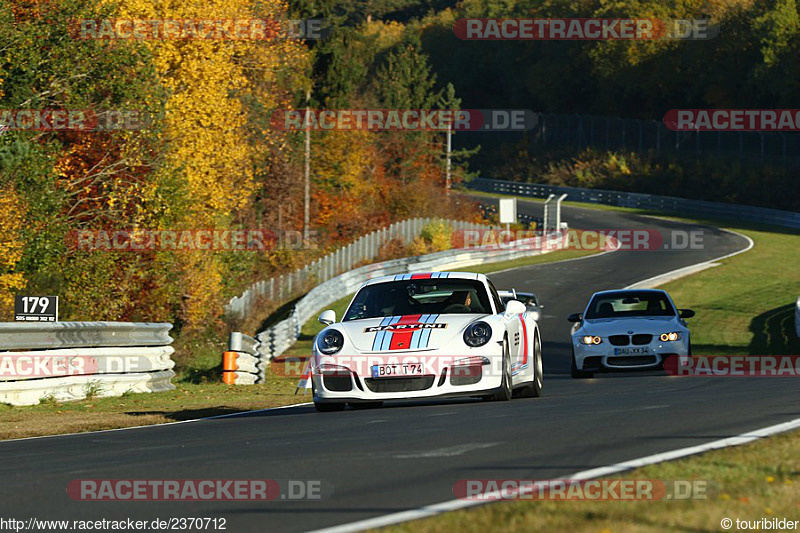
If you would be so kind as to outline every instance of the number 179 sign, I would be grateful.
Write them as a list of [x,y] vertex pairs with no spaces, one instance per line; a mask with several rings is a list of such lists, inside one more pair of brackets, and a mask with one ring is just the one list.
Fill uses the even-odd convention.
[[58,296],[23,296],[17,295],[15,298],[15,321],[44,322],[56,322],[58,319]]

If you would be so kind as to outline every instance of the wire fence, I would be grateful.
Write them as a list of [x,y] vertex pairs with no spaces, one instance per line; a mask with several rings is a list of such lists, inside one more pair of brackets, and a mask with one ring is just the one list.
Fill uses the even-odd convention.
[[[235,318],[243,318],[249,314],[249,310],[258,302],[265,300],[275,303],[282,304],[309,288],[311,284],[321,284],[340,274],[351,270],[360,264],[373,261],[377,258],[383,246],[393,239],[400,238],[407,245],[421,234],[423,229],[433,222],[442,219],[428,218],[415,218],[397,222],[380,230],[376,230],[337,250],[295,271],[255,283],[241,295],[231,299],[225,308],[226,315]],[[444,220],[454,231],[485,228],[488,226],[462,221]]]
[[713,131],[692,131],[678,132],[668,129],[662,121],[617,118],[588,115],[539,113],[537,123],[530,138],[531,142],[549,146],[570,147],[581,149],[590,147],[608,150],[622,150],[661,156],[683,156],[716,158],[732,160],[737,159],[743,163],[768,164],[793,168],[800,167],[800,133]]

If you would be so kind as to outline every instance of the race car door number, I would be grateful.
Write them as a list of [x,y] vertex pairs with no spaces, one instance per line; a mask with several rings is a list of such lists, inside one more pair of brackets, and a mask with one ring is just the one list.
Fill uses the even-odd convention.
[[420,363],[405,363],[401,364],[392,364],[372,365],[372,377],[375,378],[396,377],[413,376],[419,376],[423,374],[423,365]]

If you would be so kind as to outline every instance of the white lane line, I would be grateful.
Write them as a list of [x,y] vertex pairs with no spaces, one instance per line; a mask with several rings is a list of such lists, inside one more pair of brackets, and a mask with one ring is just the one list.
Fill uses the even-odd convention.
[[749,244],[746,248],[730,253],[720,257],[673,270],[635,283],[624,288],[625,289],[636,289],[651,288],[698,272],[713,267],[720,266],[714,263],[751,250],[754,246],[754,241],[749,237],[736,231],[722,228],[717,228],[723,231],[736,235],[746,240]]
[[462,455],[467,452],[496,446],[502,443],[494,442],[496,443],[474,443],[430,450],[414,453],[403,454],[394,456],[395,458],[402,459],[432,458],[451,457]]
[[312,402],[301,403],[249,411],[243,411],[239,412],[194,419],[179,421],[126,427],[86,432],[59,434],[0,440],[0,446],[8,442],[16,442],[29,440],[84,435],[88,435],[129,430],[170,426],[208,420],[235,417],[244,415],[297,407],[314,405]]
[[[666,461],[673,460],[718,449],[746,444],[772,435],[800,428],[800,418],[794,420],[707,443],[652,455],[615,464],[579,472],[568,476],[559,476],[558,479],[589,480]],[[486,501],[476,501],[456,499],[396,513],[312,531],[311,533],[347,533],[382,527],[433,516],[444,513],[490,503]],[[486,498],[501,502],[504,494],[513,496],[516,492],[536,490],[543,488],[547,481],[517,487],[514,492],[500,490],[486,494]]]

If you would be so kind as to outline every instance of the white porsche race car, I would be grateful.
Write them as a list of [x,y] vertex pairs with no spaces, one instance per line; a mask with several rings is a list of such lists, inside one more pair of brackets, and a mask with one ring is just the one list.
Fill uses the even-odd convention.
[[596,372],[634,370],[650,370],[662,368],[666,357],[677,356],[680,364],[686,365],[691,354],[690,332],[684,320],[695,315],[694,311],[687,309],[677,309],[669,295],[664,290],[617,290],[596,292],[583,313],[569,315],[568,320],[575,323],[572,330],[572,357],[571,374],[573,378],[589,378]]
[[520,396],[539,397],[542,387],[542,356],[539,328],[522,303],[513,299],[504,306],[492,283],[482,274],[455,272],[435,272],[396,275],[373,279],[363,284],[354,297],[340,322],[336,322],[335,311],[325,310],[318,319],[328,326],[315,337],[312,351],[311,374],[314,404],[319,411],[342,410],[347,403],[354,407],[379,404],[386,400],[474,396],[497,400],[509,400],[515,392]]

